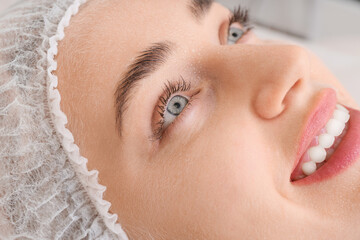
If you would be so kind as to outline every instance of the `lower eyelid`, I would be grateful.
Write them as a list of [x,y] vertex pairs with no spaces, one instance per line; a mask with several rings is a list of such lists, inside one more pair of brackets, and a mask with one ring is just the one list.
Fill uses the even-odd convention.
[[184,121],[189,113],[189,111],[194,111],[193,107],[195,107],[198,102],[199,98],[195,95],[198,95],[200,92],[200,90],[194,94],[189,97],[189,101],[185,108],[184,109],[172,123],[165,129],[164,130],[162,135],[162,139],[166,139],[168,136],[172,134],[175,129],[173,129],[174,127],[176,128],[180,122]]

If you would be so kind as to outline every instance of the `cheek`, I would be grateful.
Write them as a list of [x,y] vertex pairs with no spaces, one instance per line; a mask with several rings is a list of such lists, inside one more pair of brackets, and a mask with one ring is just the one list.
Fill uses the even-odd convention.
[[[266,211],[266,202],[271,201],[274,193],[270,185],[271,174],[265,162],[271,162],[269,152],[263,144],[261,137],[258,133],[240,128],[241,124],[233,125],[229,123],[217,126],[220,131],[214,132],[215,127],[211,128],[211,133],[204,133],[201,138],[197,139],[197,142],[185,147],[188,151],[173,155],[172,162],[176,162],[162,173],[163,183],[167,185],[167,192],[161,192],[166,199],[163,203],[170,208],[188,214],[189,219],[197,219],[200,223],[212,219],[206,226],[213,226],[216,218],[216,224],[226,228],[226,226],[247,227],[244,216],[255,221]],[[171,198],[175,202],[167,201]]]
[[[215,126],[209,126],[197,136],[188,141],[172,143],[163,153],[151,161],[137,167],[135,181],[132,185],[133,198],[131,214],[141,220],[150,230],[160,226],[166,229],[175,236],[186,236],[190,232],[180,232],[201,229],[205,232],[214,234],[214,229],[218,229],[218,240],[228,235],[227,239],[236,239],[239,233],[247,233],[256,223],[265,226],[279,215],[279,200],[271,181],[273,172],[270,166],[274,161],[276,155],[271,152],[261,130],[257,130],[254,124],[237,121],[223,121]],[[215,236],[209,236],[201,239],[210,239]],[[264,214],[269,217],[264,219]]]
[[192,159],[193,163],[187,174],[187,180],[186,184],[189,191],[187,196],[183,195],[187,203],[192,202],[188,206],[184,205],[184,209],[193,206],[195,211],[203,218],[198,221],[210,220],[215,221],[206,226],[216,226],[226,232],[231,232],[234,228],[241,232],[245,232],[254,222],[265,221],[269,221],[261,219],[264,213],[268,213],[269,218],[275,215],[269,207],[270,201],[274,207],[277,205],[275,192],[272,186],[271,175],[269,164],[273,161],[269,152],[265,145],[263,144],[264,140],[256,131],[251,131],[248,127],[245,134],[245,128],[238,128],[242,124],[232,125],[228,123],[226,126],[218,125],[218,127],[221,131],[203,139],[202,144],[197,146],[192,154],[197,157]]

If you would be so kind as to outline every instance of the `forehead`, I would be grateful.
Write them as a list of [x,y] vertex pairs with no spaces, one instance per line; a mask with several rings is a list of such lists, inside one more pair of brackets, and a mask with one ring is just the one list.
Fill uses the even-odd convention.
[[[96,76],[105,76],[114,83],[123,73],[130,62],[142,51],[155,43],[167,41],[175,44],[177,53],[184,55],[186,52],[198,49],[206,42],[217,42],[220,24],[227,19],[229,11],[218,4],[214,3],[205,18],[200,21],[195,20],[194,15],[189,7],[189,1],[169,0],[112,0],[102,1],[92,0],[72,19],[71,25],[66,29],[66,37],[62,43],[67,49],[66,54],[71,54],[73,58],[65,58],[65,62],[75,58],[77,63],[69,63],[69,66],[77,65],[70,69],[72,76],[87,79]],[[85,81],[83,85],[89,85]]]
[[[114,45],[121,49],[128,51],[135,49],[142,49],[146,47],[151,43],[160,42],[165,40],[173,42],[180,42],[185,45],[187,41],[192,41],[198,39],[201,34],[203,36],[205,29],[201,22],[195,22],[194,14],[189,6],[192,1],[188,0],[137,0],[127,1],[123,0],[117,1],[110,0],[106,1],[96,1],[94,0],[79,13],[79,16],[86,25],[83,29],[85,35],[87,35],[87,41],[95,43],[101,41],[103,46],[108,45]],[[209,16],[215,15],[216,11],[210,11]],[[215,3],[215,8],[220,6]],[[204,0],[199,1],[200,2],[209,2]]]
[[[64,40],[74,59],[80,59],[83,66],[90,75],[94,68],[98,68],[99,74],[105,73],[105,69],[100,69],[96,66],[107,65],[106,74],[112,73],[117,76],[124,70],[127,63],[132,60],[138,53],[152,44],[157,42],[170,41],[182,49],[187,48],[195,48],[197,44],[201,44],[201,40],[206,40],[212,39],[214,42],[218,36],[218,28],[220,24],[220,19],[217,24],[210,21],[196,22],[189,7],[190,1],[170,0],[134,0],[130,1],[124,0],[114,0],[100,1],[94,0],[87,3],[73,19],[66,31],[66,36]],[[219,11],[224,16],[224,9],[215,2],[204,20],[212,19],[218,19]]]
[[[167,37],[171,33],[176,34],[176,30],[186,26],[189,22],[191,15],[187,7],[187,1],[152,0],[146,1],[133,0],[131,1],[93,1],[81,12],[81,16],[89,25],[88,29],[91,28],[90,37],[98,38],[102,36],[92,36],[91,32],[95,34],[102,33],[108,38],[112,36],[116,37],[119,42],[131,42],[139,44],[140,42],[155,41]],[[136,39],[129,39],[133,37],[139,37]]]

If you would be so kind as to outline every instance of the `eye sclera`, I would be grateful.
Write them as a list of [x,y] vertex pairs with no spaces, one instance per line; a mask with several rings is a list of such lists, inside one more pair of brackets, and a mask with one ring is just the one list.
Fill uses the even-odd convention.
[[[190,97],[184,96],[179,94],[173,95],[175,96],[170,97],[164,110],[163,117],[163,128],[165,129],[174,122],[179,115],[182,114],[182,113],[189,103],[190,99]],[[185,103],[183,106],[183,107],[179,113],[171,113],[171,102],[176,99],[182,101],[185,99]],[[179,104],[179,102],[176,103]],[[182,103],[184,103],[183,101]]]
[[[155,130],[150,138],[153,141],[165,139],[173,130],[173,128],[177,125],[179,121],[183,120],[183,118],[186,118],[187,113],[189,109],[193,104],[193,103],[197,98],[194,96],[201,92],[200,91],[200,90],[196,92],[190,95],[191,94],[181,93],[182,94],[176,93],[170,97],[170,99],[173,97],[181,95],[189,100],[179,115],[176,116],[173,121],[165,126],[164,125],[164,119],[158,120],[157,119],[162,117],[156,112],[156,116],[158,116],[156,120],[154,120],[155,126],[152,128]],[[160,128],[156,126],[161,125]]]
[[[191,82],[186,80],[180,75],[180,79],[176,81],[168,81],[164,83],[165,87],[162,94],[159,98],[154,110],[151,122],[152,135],[149,137],[150,141],[154,141],[161,140],[167,133],[172,126],[177,122],[179,118],[182,118],[184,114],[192,104],[193,100],[195,99],[194,96],[200,93],[201,85],[193,88]],[[164,113],[167,109],[168,104],[172,98],[176,96],[183,96],[188,100],[186,105],[180,113],[176,117],[171,123],[164,127]]]
[[[240,23],[236,22],[234,22],[229,25],[229,23],[225,23],[221,28],[220,33],[220,44],[223,45],[231,45],[239,43],[245,43],[249,41],[249,36],[247,35],[251,32],[252,26],[251,28],[243,27]],[[238,29],[241,33],[241,35],[237,41],[229,41],[229,38],[230,30],[235,28]]]
[[[234,43],[238,43],[240,41],[242,42],[240,43],[246,43],[248,39],[247,35],[253,28],[252,24],[250,23],[249,12],[246,8],[244,8],[240,5],[236,7],[231,11],[229,16],[227,20],[222,23],[219,30],[219,41],[221,45],[227,45],[228,43],[228,39],[230,30],[232,25],[236,24],[239,29],[243,33],[239,39],[239,40]],[[246,38],[242,41],[240,40]]]

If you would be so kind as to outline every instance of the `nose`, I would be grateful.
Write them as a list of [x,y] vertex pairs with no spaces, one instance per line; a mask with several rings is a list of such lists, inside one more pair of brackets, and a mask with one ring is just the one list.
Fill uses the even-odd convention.
[[227,89],[227,96],[233,94],[242,95],[242,100],[248,99],[251,106],[258,116],[265,119],[273,119],[282,113],[289,104],[290,99],[300,94],[301,91],[306,85],[310,76],[310,60],[307,52],[304,48],[293,45],[286,45],[274,44],[258,45],[239,45],[223,46],[222,51],[218,51],[217,62],[213,69],[217,70],[217,77],[221,79],[222,89]]

